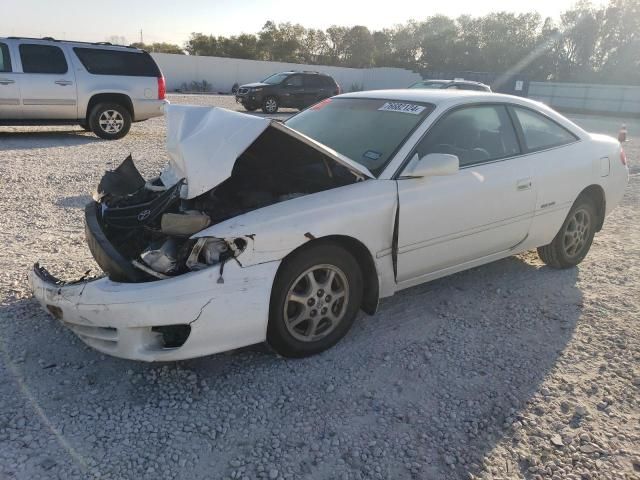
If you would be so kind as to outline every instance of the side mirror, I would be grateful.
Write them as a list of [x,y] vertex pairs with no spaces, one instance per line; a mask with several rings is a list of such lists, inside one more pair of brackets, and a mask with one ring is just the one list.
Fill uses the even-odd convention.
[[453,175],[459,171],[459,160],[456,155],[440,153],[434,153],[428,154],[420,159],[417,152],[403,173],[401,177],[409,178]]

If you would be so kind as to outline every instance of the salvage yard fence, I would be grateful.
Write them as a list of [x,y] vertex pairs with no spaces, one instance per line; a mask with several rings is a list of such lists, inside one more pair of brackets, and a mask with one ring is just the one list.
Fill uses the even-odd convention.
[[569,112],[613,114],[623,116],[640,117],[640,86],[609,85],[568,83],[538,82],[530,82],[529,89],[529,97],[542,102],[556,109]]
[[288,70],[315,71],[331,75],[341,87],[344,92],[355,90],[369,90],[391,88],[404,88],[422,79],[420,75],[410,70],[399,68],[353,68],[317,65],[311,65],[217,57],[151,53],[160,67],[166,79],[168,91],[177,91],[185,86],[206,82],[211,92],[230,93],[234,84],[244,84],[259,81],[272,74]]

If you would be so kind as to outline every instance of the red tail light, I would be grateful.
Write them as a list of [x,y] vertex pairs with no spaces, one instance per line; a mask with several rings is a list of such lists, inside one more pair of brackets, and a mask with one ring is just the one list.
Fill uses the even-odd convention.
[[161,100],[165,99],[166,95],[166,82],[164,77],[160,75],[157,79],[158,87],[158,99]]
[[626,155],[623,149],[621,149],[620,152],[620,159],[623,165],[626,166],[627,166],[627,162]]

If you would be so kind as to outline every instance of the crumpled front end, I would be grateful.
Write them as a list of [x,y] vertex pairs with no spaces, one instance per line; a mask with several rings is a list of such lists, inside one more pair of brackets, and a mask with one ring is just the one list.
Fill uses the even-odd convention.
[[29,280],[34,296],[46,310],[72,331],[86,344],[103,353],[127,359],[149,361],[171,361],[212,354],[264,341],[266,333],[271,286],[280,262],[271,262],[243,269],[236,262],[226,265],[222,283],[219,269],[202,270],[161,282],[131,284],[114,282],[105,277],[66,284],[56,279],[37,264],[29,274]]
[[250,226],[238,235],[217,236],[205,234],[211,227],[276,204],[362,181],[366,177],[332,153],[272,122],[218,109],[174,108],[168,115],[168,148],[172,161],[158,178],[144,179],[129,156],[115,169],[105,173],[91,202],[85,207],[85,233],[89,250],[107,278],[64,284],[37,265],[29,275],[34,294],[49,313],[58,318],[88,344],[100,351],[125,358],[148,360],[174,360],[212,353],[261,341],[265,338],[271,287],[283,252],[260,255],[260,264],[243,263],[243,258],[250,258],[255,243]]

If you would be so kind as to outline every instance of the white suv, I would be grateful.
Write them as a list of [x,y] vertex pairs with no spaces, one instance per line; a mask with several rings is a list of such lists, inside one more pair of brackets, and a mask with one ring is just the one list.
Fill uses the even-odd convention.
[[129,131],[131,123],[162,115],[164,106],[166,89],[163,75],[155,62],[147,52],[133,47],[116,46],[106,43],[93,43],[58,41],[50,38],[39,39],[9,37],[0,39],[0,125],[46,125],[77,124],[105,139],[116,139],[124,137]]

